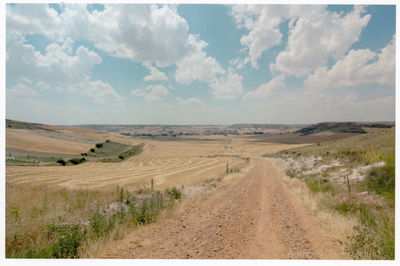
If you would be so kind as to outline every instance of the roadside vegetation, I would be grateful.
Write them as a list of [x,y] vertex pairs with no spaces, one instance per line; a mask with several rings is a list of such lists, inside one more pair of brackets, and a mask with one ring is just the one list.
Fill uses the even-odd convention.
[[394,245],[395,241],[394,234],[395,172],[395,128],[378,130],[374,132],[339,140],[316,144],[266,155],[275,159],[286,171],[286,175],[290,178],[299,180],[308,187],[308,189],[313,195],[319,210],[326,211],[357,220],[356,224],[352,228],[352,233],[346,236],[346,239],[338,239],[342,244],[345,250],[355,259],[394,259]]
[[182,195],[181,190],[174,188],[162,191],[156,190],[152,186],[148,186],[139,193],[118,187],[109,191],[69,191],[65,189],[54,190],[44,186],[38,186],[32,187],[7,185],[6,192],[6,258],[80,258],[87,248],[99,241],[110,239],[119,239],[138,226],[155,222],[161,211],[173,207],[176,201],[181,199]]

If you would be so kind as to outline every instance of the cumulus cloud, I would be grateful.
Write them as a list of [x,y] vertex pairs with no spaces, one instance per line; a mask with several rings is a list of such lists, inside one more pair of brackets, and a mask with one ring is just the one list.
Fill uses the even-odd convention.
[[16,34],[8,35],[7,42],[7,74],[11,76],[14,75],[22,76],[34,80],[42,80],[48,83],[76,83],[82,81],[89,75],[93,66],[102,62],[101,57],[95,52],[90,50],[84,46],[80,46],[76,49],[75,54],[70,54],[71,50],[70,48],[71,44],[68,40],[61,45],[57,43],[50,43],[45,49],[44,55],[38,51],[31,45],[26,43],[25,39],[22,35]]
[[100,81],[101,80],[95,81],[88,80],[82,84],[81,87],[85,87],[85,89],[81,91],[95,102],[98,103],[104,103],[107,101],[120,102],[124,100],[124,97],[123,97],[116,93],[114,89],[110,84]]
[[184,105],[192,105],[190,106],[198,105],[202,106],[206,104],[204,103],[199,99],[194,97],[185,99],[183,99],[179,97],[178,96],[177,100],[179,104]]
[[20,82],[13,86],[14,87],[8,88],[6,90],[6,95],[7,99],[14,100],[20,98],[29,98],[33,96],[36,96],[37,94],[34,90],[25,84]]
[[216,74],[221,73],[222,75],[225,71],[216,60],[212,57],[207,56],[203,49],[208,45],[205,41],[200,40],[197,36],[189,35],[188,40],[189,44],[194,48],[188,53],[189,54],[175,65],[177,65],[176,76],[175,74],[176,81],[187,85],[196,80],[209,83],[216,81]]
[[[33,12],[28,12],[31,5],[23,5],[7,6],[7,32],[12,34],[16,32],[24,34],[45,34],[48,38],[62,42],[68,37],[74,40],[85,39],[94,43],[95,47],[115,57],[127,58],[133,61],[148,64],[154,62],[158,68],[176,64],[177,68],[175,77],[178,82],[188,84],[195,80],[206,82],[214,82],[216,73],[223,73],[224,71],[215,58],[207,56],[203,49],[207,46],[207,43],[201,40],[196,36],[189,33],[189,27],[185,19],[178,14],[176,5],[104,5],[104,9],[88,11],[85,5],[68,4],[63,6],[63,10],[59,14],[47,5],[37,4],[32,8]],[[166,80],[166,75],[152,66],[150,75],[145,77],[145,80]]]
[[281,90],[286,89],[285,81],[284,79],[284,75],[280,75],[272,79],[267,83],[261,85],[254,91],[248,92],[243,98],[243,100],[263,100],[268,99],[273,91],[277,91]]
[[41,89],[47,90],[51,88],[52,87],[48,84],[42,81],[40,81],[36,83],[36,86],[39,88],[43,88]]
[[96,47],[118,57],[131,59],[140,62],[149,61],[167,65],[183,58],[188,48],[186,40],[189,28],[186,22],[177,12],[177,7],[172,5],[120,5],[116,4],[106,5],[102,11],[96,10],[88,11],[86,5],[76,4],[63,5],[61,14],[46,4],[18,5],[7,5],[7,31],[25,34],[42,34],[53,40],[60,42],[69,36],[75,40],[82,38],[93,42]]
[[90,98],[97,103],[103,103],[107,101],[122,101],[124,98],[117,94],[114,89],[110,84],[100,81],[94,81],[90,79],[91,71],[93,66],[102,62],[101,57],[95,52],[83,46],[79,46],[73,54],[72,51],[72,41],[67,39],[62,43],[50,43],[45,49],[45,53],[41,53],[35,49],[32,45],[26,43],[25,38],[19,34],[14,33],[7,36],[7,76],[13,76],[22,77],[25,83],[29,80],[29,84],[36,83],[36,86],[46,90],[53,86],[60,92],[67,90],[80,92],[80,95],[84,95]]
[[178,15],[176,6],[166,5],[161,6],[155,5],[113,5],[105,5],[103,11],[94,11],[88,15],[89,27],[88,38],[95,43],[96,47],[118,57],[128,58],[138,62],[156,62],[158,66],[172,64],[182,59],[187,53],[190,48],[187,43],[187,39],[189,27],[185,19]]
[[219,78],[215,82],[210,84],[210,86],[212,89],[212,93],[215,99],[221,99],[225,100],[237,98],[239,96],[243,94],[243,91],[242,76],[236,73],[231,69],[230,69],[228,74]]
[[230,13],[239,28],[245,28],[250,31],[248,35],[243,36],[240,41],[243,46],[248,50],[249,59],[243,61],[242,64],[250,61],[253,67],[258,68],[258,64],[257,61],[263,52],[267,50],[271,47],[275,46],[281,43],[282,36],[283,36],[279,29],[279,25],[288,15],[290,10],[290,6],[286,5],[234,5]]
[[[375,83],[394,86],[395,84],[395,35],[391,41],[391,42],[378,53],[373,52],[368,49],[351,50],[348,54],[338,61],[329,69],[326,67],[317,68],[314,73],[307,78],[304,83],[307,88],[332,88],[346,86],[353,86],[368,83]],[[377,58],[377,60],[370,63],[370,61]]]
[[369,22],[371,15],[363,15],[365,9],[360,6],[355,6],[354,10],[344,15],[326,10],[318,10],[318,12],[312,12],[312,15],[307,15],[303,16],[299,14],[297,20],[289,24],[288,44],[285,50],[281,51],[276,58],[276,63],[269,66],[271,70],[279,71],[288,75],[292,75],[300,77],[308,74],[315,69],[326,64],[329,58],[336,60],[340,58],[346,53],[353,43],[357,42],[363,29]]
[[353,43],[358,40],[362,30],[368,23],[371,17],[369,14],[365,15],[363,6],[355,6],[354,10],[345,15],[327,10],[325,5],[265,5],[259,6],[255,5],[233,6],[230,13],[239,28],[241,27],[249,30],[249,33],[241,38],[241,43],[247,52],[250,61],[253,67],[258,68],[257,62],[263,52],[274,46],[281,44],[282,40],[282,34],[279,29],[280,23],[288,21],[289,26],[288,43],[286,49],[279,53],[274,64],[270,64],[271,71],[279,71],[288,75],[303,76],[309,74],[312,70],[325,64],[329,58],[337,60],[346,53]]
[[154,102],[158,102],[162,100],[162,96],[168,95],[169,93],[168,89],[162,85],[150,85],[143,89],[139,89],[133,90],[131,91],[131,95],[135,96],[144,97],[147,101]]
[[146,67],[146,68],[150,70],[150,75],[144,77],[143,80],[148,81],[159,81],[166,80],[168,79],[165,73],[160,71],[149,62],[144,62],[142,65]]
[[63,21],[61,17],[58,15],[57,11],[51,8],[47,5],[35,4],[29,4],[21,5],[18,4],[14,5],[6,5],[6,13],[7,17],[6,22],[7,32],[17,32],[23,34],[43,34],[47,36],[52,40],[59,41],[63,41],[66,34],[65,29],[65,25],[66,21]]

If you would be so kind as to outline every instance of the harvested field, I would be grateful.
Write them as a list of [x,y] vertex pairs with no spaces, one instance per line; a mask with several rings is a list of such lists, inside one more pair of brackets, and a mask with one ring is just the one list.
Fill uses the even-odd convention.
[[89,144],[59,139],[39,135],[27,130],[7,129],[6,134],[6,144],[7,148],[12,148],[16,149],[33,151],[40,152],[56,153],[65,154],[75,154],[87,151],[93,145]]
[[269,135],[263,135],[255,136],[253,135],[249,136],[249,139],[254,142],[266,142],[272,143],[295,144],[308,144],[321,142],[332,141],[346,138],[354,136],[359,135],[359,133],[343,133],[323,132],[312,134],[307,135],[293,134]]
[[[71,166],[17,166],[7,165],[6,170],[6,184],[52,185],[64,187],[70,189],[104,189],[110,186],[120,185],[125,187],[134,189],[141,185],[148,185],[151,179],[154,179],[154,185],[161,189],[177,186],[190,186],[218,178],[226,173],[227,164],[230,169],[239,169],[247,164],[246,156],[257,154],[260,155],[266,152],[272,152],[291,147],[295,147],[299,145],[291,145],[260,143],[249,143],[246,137],[238,137],[233,140],[229,137],[217,136],[212,136],[203,141],[200,138],[197,142],[181,140],[177,141],[141,140],[145,143],[143,153],[118,163],[89,162],[81,165]],[[59,144],[59,149],[66,153],[65,149],[79,147],[83,147],[79,152],[86,151],[93,146],[80,143],[69,143],[63,140],[59,140],[26,133],[22,133],[12,130],[9,136],[19,136],[22,145],[31,149],[44,150],[45,143],[36,141],[41,140]],[[93,130],[68,128],[69,131],[64,131],[64,134],[74,134],[92,138],[97,135],[114,140],[121,140],[132,145],[140,142],[135,139],[111,133],[97,133]],[[30,146],[26,146],[29,141],[34,142]],[[54,127],[54,130],[65,130],[58,128]],[[46,151],[54,151],[49,147]]]
[[56,132],[61,133],[65,136],[76,138],[76,137],[93,140],[95,142],[104,141],[107,139],[117,142],[129,145],[137,145],[141,143],[141,140],[136,140],[132,138],[113,133],[98,131],[91,129],[73,127],[61,126],[46,125],[45,127]]

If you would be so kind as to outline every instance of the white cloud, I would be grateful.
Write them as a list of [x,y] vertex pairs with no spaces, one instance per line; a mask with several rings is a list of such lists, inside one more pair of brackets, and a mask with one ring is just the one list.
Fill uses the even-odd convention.
[[36,83],[36,86],[45,90],[47,90],[51,88],[52,87],[48,84],[44,82],[40,81]]
[[81,91],[95,102],[98,103],[105,103],[110,101],[115,102],[120,102],[124,100],[124,97],[123,97],[116,93],[114,89],[110,84],[100,81],[101,80],[95,81],[88,80],[81,85],[81,86],[86,88]]
[[215,99],[223,99],[225,100],[237,98],[239,96],[243,94],[242,76],[236,73],[234,73],[232,69],[230,69],[228,74],[216,80],[214,83],[210,84],[210,87],[214,89],[212,89],[212,93]]
[[104,5],[104,10],[87,11],[86,5],[78,4],[65,4],[60,14],[45,4],[36,4],[34,5],[23,5],[7,6],[7,32],[18,32],[24,34],[32,34],[36,33],[43,34],[53,40],[63,41],[67,36],[75,40],[84,39],[94,42],[95,47],[117,57],[130,59],[137,62],[154,62],[159,66],[168,66],[181,60],[193,49],[189,40],[189,27],[185,19],[178,14],[176,5],[141,5],[137,4],[123,5],[116,4]]
[[7,75],[16,75],[25,77],[31,80],[38,80],[48,83],[63,84],[80,82],[90,75],[90,72],[93,66],[102,62],[101,56],[83,46],[77,47],[75,54],[71,54],[71,43],[68,39],[61,45],[57,43],[50,43],[45,49],[44,55],[38,51],[31,45],[26,43],[24,37],[18,34],[11,34],[7,36]]
[[117,57],[128,58],[138,62],[156,62],[158,66],[172,64],[182,59],[187,53],[190,48],[187,43],[187,39],[189,27],[186,21],[177,12],[177,6],[163,5],[165,6],[151,5],[114,5],[105,5],[104,11],[94,11],[88,16],[89,24],[89,30],[87,38],[94,42],[97,48],[101,49]]
[[103,103],[107,101],[116,102],[121,102],[124,98],[117,94],[114,89],[110,84],[100,81],[94,81],[90,79],[91,71],[93,66],[102,62],[101,57],[95,52],[83,46],[79,46],[73,55],[72,50],[72,41],[69,39],[65,39],[64,43],[60,44],[56,43],[50,43],[45,49],[45,53],[43,54],[36,50],[32,45],[26,44],[23,36],[14,33],[7,36],[7,76],[22,76],[25,83],[31,83],[35,82],[37,87],[48,89],[53,86],[58,92],[69,91],[77,91],[80,95],[84,95],[90,98],[97,103]]
[[280,75],[272,79],[267,83],[261,85],[254,91],[248,92],[243,98],[243,100],[263,100],[268,99],[273,91],[283,90],[286,89],[285,81],[284,79],[284,75]]
[[257,60],[259,59],[262,53],[272,47],[280,44],[283,36],[278,27],[281,22],[288,17],[290,9],[290,5],[265,5],[261,6],[257,5],[234,5],[230,13],[236,21],[238,28],[243,27],[250,30],[249,34],[242,37],[240,41],[243,46],[248,50],[249,56],[248,60],[243,61],[244,64],[250,61],[253,67],[258,68]]
[[279,71],[288,75],[292,75],[300,77],[308,74],[316,68],[327,64],[329,57],[336,61],[346,53],[353,43],[357,42],[363,29],[369,22],[371,15],[368,14],[363,16],[364,8],[360,6],[355,6],[354,10],[343,16],[344,15],[326,10],[318,10],[318,12],[314,12],[310,15],[299,15],[297,20],[290,23],[289,28],[288,44],[285,50],[280,52],[276,59],[276,63],[269,66],[272,71]]
[[147,81],[151,81],[166,80],[168,79],[165,73],[160,71],[150,63],[148,62],[146,62],[141,65],[145,66],[145,67],[150,70],[150,75],[144,77],[143,80]]
[[268,50],[272,47],[281,44],[283,35],[280,31],[279,27],[282,22],[289,20],[289,27],[288,44],[285,50],[281,51],[277,56],[275,64],[270,64],[271,71],[279,71],[285,74],[299,76],[304,76],[311,72],[312,70],[325,64],[330,57],[336,60],[345,54],[352,44],[358,40],[362,30],[368,23],[371,16],[367,15],[362,16],[364,9],[362,6],[355,6],[353,11],[345,15],[327,10],[325,5],[243,5],[232,6],[231,14],[239,28],[244,27],[250,32],[241,38],[241,44],[248,53],[250,61],[253,67],[258,68],[257,62],[263,52]]
[[8,99],[13,101],[20,98],[30,98],[36,96],[37,94],[34,90],[25,84],[24,84],[20,82],[10,88],[7,88],[6,93],[7,100]]
[[[130,59],[136,62],[156,63],[157,68],[177,64],[176,79],[179,83],[188,84],[195,80],[209,83],[215,81],[215,74],[225,72],[214,58],[207,56],[203,49],[208,44],[189,32],[189,27],[185,19],[178,14],[176,5],[104,5],[104,10],[98,10],[88,11],[85,5],[70,4],[64,5],[61,13],[59,14],[47,5],[36,4],[32,13],[28,12],[30,5],[7,6],[7,34],[19,33],[26,34],[32,34],[37,33],[46,35],[50,39],[61,41],[65,40],[67,36],[73,40],[85,39],[94,43],[95,47],[117,57]],[[145,77],[145,80],[166,80],[166,75],[152,66],[150,75]]]
[[52,40],[63,41],[65,34],[64,29],[65,31],[65,21],[58,15],[57,11],[51,8],[47,5],[37,4],[27,4],[23,5],[17,4],[12,6],[10,5],[6,5],[6,15],[7,17],[6,22],[7,32],[17,32],[23,34],[43,34],[47,36]]
[[240,69],[244,68],[245,65],[250,62],[250,57],[241,58],[243,57],[237,57],[237,58],[229,60],[229,64],[233,66],[238,69]]
[[32,84],[33,83],[30,79],[23,77],[19,79],[21,80],[20,81],[23,83],[28,84]]
[[[304,81],[305,87],[312,88],[332,88],[346,86],[353,86],[368,83],[375,83],[394,86],[395,84],[395,35],[391,41],[391,42],[378,53],[373,52],[368,49],[351,50],[346,56],[336,62],[336,63],[330,70],[326,67],[320,67]],[[378,59],[372,63],[368,62],[372,60],[376,58]]]
[[52,40],[61,42],[68,36],[75,40],[85,39],[93,42],[96,47],[117,57],[126,58],[139,62],[151,61],[160,64],[169,65],[183,58],[189,49],[187,44],[188,26],[185,20],[177,12],[177,6],[171,5],[120,5],[116,4],[104,5],[104,10],[87,11],[86,5],[78,4],[65,4],[60,14],[46,4],[18,5],[7,6],[7,32],[18,32],[24,34],[43,34]]
[[142,97],[144,97],[147,101],[156,102],[160,101],[164,98],[161,97],[169,94],[169,93],[168,89],[162,85],[150,85],[143,89],[139,89],[133,90],[131,91],[131,95]]
[[209,83],[215,81],[217,72],[218,73],[222,74],[226,72],[215,59],[207,56],[203,50],[208,44],[197,37],[193,35],[188,35],[188,42],[193,48],[186,57],[177,63],[177,68],[175,77],[177,82],[182,83],[187,85],[196,80]]
[[202,106],[206,104],[204,103],[199,99],[194,97],[185,99],[183,99],[179,97],[178,96],[177,101],[180,103],[178,104],[185,105],[192,105],[190,106],[198,105]]

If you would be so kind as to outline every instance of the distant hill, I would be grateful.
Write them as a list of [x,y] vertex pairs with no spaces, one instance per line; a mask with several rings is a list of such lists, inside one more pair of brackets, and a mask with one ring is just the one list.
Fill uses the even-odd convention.
[[[136,131],[139,133],[160,133],[177,134],[181,132],[185,134],[203,134],[207,135],[223,133],[228,134],[268,134],[293,133],[302,135],[306,135],[324,132],[341,133],[354,133],[363,134],[376,128],[390,128],[396,125],[394,122],[323,122],[311,125],[299,124],[244,124],[222,125],[169,125],[155,124],[151,125],[129,124],[118,125],[102,124],[96,124],[74,125],[70,127],[95,129],[93,130],[112,132],[131,132]],[[30,123],[6,119],[6,128],[23,129],[42,130],[53,131],[47,125],[38,123]]]
[[234,124],[227,127],[229,129],[239,130],[254,129],[258,130],[273,129],[277,130],[288,131],[295,128],[301,128],[309,126],[308,124],[260,124]]
[[394,122],[323,122],[306,127],[294,132],[302,135],[306,135],[324,132],[343,133],[357,133],[364,134],[368,132],[364,128],[390,128],[394,126]]
[[46,127],[45,126],[44,124],[36,123],[23,122],[14,120],[6,119],[6,128],[20,129],[24,129],[39,130],[53,131],[53,130]]

